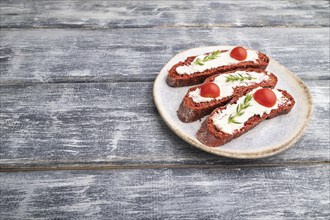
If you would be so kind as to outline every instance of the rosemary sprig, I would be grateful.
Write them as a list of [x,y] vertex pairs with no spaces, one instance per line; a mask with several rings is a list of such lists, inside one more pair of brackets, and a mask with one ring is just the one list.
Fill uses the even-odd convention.
[[252,106],[250,102],[252,100],[252,96],[253,95],[249,94],[245,97],[244,102],[238,105],[237,104],[236,113],[237,114],[233,115],[231,114],[228,119],[228,124],[233,123],[237,124],[241,124],[241,123],[236,121],[235,118],[238,117],[242,116],[244,114],[244,110],[251,106]]
[[247,73],[248,76],[243,76],[242,74],[238,73],[238,77],[237,75],[230,75],[226,76],[226,82],[241,81],[241,82],[245,80],[252,80],[257,78],[253,78],[251,75]]
[[202,59],[198,58],[196,60],[194,63],[196,63],[198,65],[203,66],[205,62],[218,58],[216,57],[222,52],[219,50],[217,50],[206,56]]

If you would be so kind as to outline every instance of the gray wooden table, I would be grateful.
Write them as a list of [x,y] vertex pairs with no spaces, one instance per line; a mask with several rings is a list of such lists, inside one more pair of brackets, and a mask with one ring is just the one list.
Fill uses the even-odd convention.
[[[1,0],[0,21],[1,32],[0,57],[0,179],[0,219],[326,219],[330,219],[329,164],[330,155],[329,104],[329,1],[324,0],[238,1],[93,1],[71,0],[67,1]],[[208,154],[192,147],[174,134],[160,118],[152,98],[153,81],[164,64],[176,53],[194,47],[214,45],[242,45],[263,51],[295,73],[307,84],[313,96],[314,108],[313,118],[304,136],[290,149],[276,156],[255,160],[236,160]]]

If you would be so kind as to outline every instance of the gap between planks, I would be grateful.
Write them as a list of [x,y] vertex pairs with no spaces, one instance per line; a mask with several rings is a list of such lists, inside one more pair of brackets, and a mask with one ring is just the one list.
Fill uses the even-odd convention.
[[[5,82],[0,82],[0,86],[25,86],[44,85],[64,84],[104,84],[123,83],[152,83],[156,80],[156,75],[154,79],[130,80],[131,79],[116,80],[95,80],[91,79],[85,80],[78,80],[58,81],[50,81],[46,82],[40,81],[27,81],[13,80]],[[316,80],[330,80],[330,75],[329,78],[319,78]]]
[[239,169],[250,168],[273,167],[306,167],[320,165],[330,165],[330,161],[299,161],[301,162],[294,161],[290,161],[285,163],[279,164],[249,164],[227,165],[207,165],[185,164],[134,164],[126,165],[104,164],[100,164],[78,165],[68,165],[38,166],[28,167],[21,166],[15,167],[8,167],[4,166],[0,167],[0,172],[20,172],[43,171],[61,171],[90,170],[116,170],[139,169],[215,169],[224,170]]
[[[17,80],[2,82],[0,82],[0,86],[24,86],[45,85],[50,85],[59,84],[57,85],[64,84],[104,84],[125,83],[154,83],[155,80],[157,76],[157,74],[154,79],[131,80],[127,79],[119,80],[95,80],[91,79],[85,80],[78,80],[58,81],[52,81],[48,82],[38,81],[23,81]],[[330,74],[329,76],[319,77],[314,77],[302,78],[298,76],[301,80],[306,81],[311,81],[316,80],[325,81],[330,80]]]
[[92,25],[86,25],[64,24],[59,25],[45,26],[23,26],[25,25],[19,26],[0,26],[0,29],[5,30],[23,30],[46,29],[74,29],[95,30],[128,29],[178,29],[183,28],[181,29],[188,28],[232,28],[236,29],[243,28],[323,28],[330,27],[329,25],[268,25],[266,26],[261,24],[259,25],[248,25],[234,26],[227,24],[199,24],[195,25],[191,24],[187,25],[136,25],[128,26],[130,25],[120,26],[114,26],[96,27]]

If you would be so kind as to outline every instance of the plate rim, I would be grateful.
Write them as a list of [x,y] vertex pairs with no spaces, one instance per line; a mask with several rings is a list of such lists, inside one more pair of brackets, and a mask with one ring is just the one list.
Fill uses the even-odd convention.
[[273,62],[285,72],[289,74],[301,87],[306,96],[306,101],[308,105],[307,117],[304,123],[300,128],[298,132],[289,140],[281,144],[275,146],[270,149],[252,152],[237,152],[221,151],[221,147],[217,148],[210,147],[203,144],[198,141],[193,140],[190,136],[180,132],[175,126],[171,124],[169,118],[166,118],[165,114],[160,103],[160,98],[157,93],[157,85],[163,79],[161,74],[165,69],[166,66],[179,55],[183,53],[188,53],[193,50],[204,50],[213,48],[218,47],[235,47],[228,45],[220,45],[216,46],[198,47],[188,49],[180,52],[174,55],[163,67],[158,74],[153,84],[153,96],[154,102],[160,115],[162,119],[165,123],[175,134],[188,143],[194,147],[204,151],[215,155],[222,156],[230,158],[243,159],[252,159],[263,158],[275,155],[280,153],[288,149],[294,145],[302,136],[306,130],[309,123],[312,117],[313,111],[313,103],[312,96],[310,91],[304,82],[296,75],[274,59],[267,55],[272,62]]

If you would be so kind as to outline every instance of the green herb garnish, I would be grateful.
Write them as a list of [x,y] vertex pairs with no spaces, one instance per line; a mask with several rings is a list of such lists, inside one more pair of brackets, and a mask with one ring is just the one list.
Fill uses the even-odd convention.
[[235,118],[243,115],[244,114],[244,110],[251,106],[250,101],[252,100],[252,96],[253,95],[249,94],[245,97],[244,102],[238,105],[237,104],[236,113],[235,115],[230,115],[228,119],[228,124],[233,123],[237,124],[241,124],[241,123],[236,121]]
[[241,82],[245,80],[252,80],[257,78],[253,78],[250,74],[247,73],[248,76],[243,76],[242,74],[238,73],[238,77],[237,75],[228,75],[226,78],[226,82],[241,81]]
[[196,63],[198,65],[203,66],[205,62],[216,59],[217,57],[221,52],[220,50],[217,50],[206,56],[202,59],[199,58],[198,57],[194,63]]

